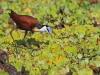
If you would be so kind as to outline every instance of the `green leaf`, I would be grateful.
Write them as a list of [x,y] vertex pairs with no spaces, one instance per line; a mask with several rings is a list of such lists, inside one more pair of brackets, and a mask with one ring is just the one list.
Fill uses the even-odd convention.
[[39,59],[38,64],[40,64],[44,65],[45,63],[45,61],[44,60],[40,60]]
[[22,65],[21,63],[15,63],[14,65],[18,71],[21,71]]
[[67,53],[69,54],[76,51],[77,49],[77,47],[75,46],[71,46],[73,47],[68,47],[66,50]]
[[51,5],[50,8],[51,10],[56,11],[56,5]]
[[70,15],[71,14],[68,7],[67,6],[64,8],[64,12],[67,16],[67,14]]
[[14,62],[15,57],[14,57],[13,53],[12,55],[9,55],[9,62]]
[[98,57],[98,59],[94,61],[94,62],[97,68],[98,67],[100,66],[99,62],[100,63],[99,59],[100,57]]
[[67,71],[63,66],[59,71],[60,75],[64,75],[68,72]]
[[89,63],[89,58],[85,58],[84,62],[85,61],[87,63]]
[[53,18],[56,18],[57,17],[57,13],[53,10],[52,12],[51,10],[51,16],[52,14]]
[[74,3],[69,3],[69,8],[71,11],[75,10],[75,6],[76,7]]
[[76,33],[80,33],[85,34],[86,30],[86,28],[84,26],[80,25],[81,26],[77,26],[76,31],[75,29]]
[[77,71],[78,75],[92,75],[93,73],[94,72],[90,69],[82,69]]
[[94,49],[96,47],[96,43],[91,43],[88,48],[90,49]]
[[0,69],[0,75],[10,75],[8,73]]
[[6,1],[2,1],[4,2],[0,2],[1,6],[2,9],[5,10],[8,8],[8,2]]
[[45,65],[41,65],[41,67],[39,68],[44,69],[48,69],[49,67],[46,63]]
[[82,54],[78,54],[77,57],[80,59],[82,59],[83,55]]

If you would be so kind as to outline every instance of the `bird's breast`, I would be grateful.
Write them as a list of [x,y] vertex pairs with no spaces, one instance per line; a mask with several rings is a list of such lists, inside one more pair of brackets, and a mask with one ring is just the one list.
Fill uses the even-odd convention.
[[32,31],[38,32],[40,30],[36,27],[32,28]]

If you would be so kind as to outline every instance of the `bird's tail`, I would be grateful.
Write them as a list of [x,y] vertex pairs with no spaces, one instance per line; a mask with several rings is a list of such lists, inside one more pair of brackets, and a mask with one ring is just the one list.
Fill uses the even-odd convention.
[[10,18],[14,19],[16,17],[17,13],[15,13],[12,9],[11,12],[9,14]]

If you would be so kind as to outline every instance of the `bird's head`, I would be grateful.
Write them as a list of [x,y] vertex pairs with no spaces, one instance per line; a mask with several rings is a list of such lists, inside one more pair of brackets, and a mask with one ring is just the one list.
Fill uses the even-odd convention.
[[44,25],[36,24],[37,30],[38,31],[43,32],[43,31],[47,32],[51,35],[52,34],[52,30],[50,26],[46,25]]
[[50,34],[52,34],[52,30],[50,26],[46,25],[46,31]]
[[52,34],[52,30],[50,26],[46,25],[43,25],[41,29],[39,29],[47,32],[51,35]]

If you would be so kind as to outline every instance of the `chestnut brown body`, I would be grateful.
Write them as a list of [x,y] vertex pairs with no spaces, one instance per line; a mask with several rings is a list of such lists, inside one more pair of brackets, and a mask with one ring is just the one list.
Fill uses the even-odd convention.
[[38,25],[38,22],[36,18],[26,15],[20,15],[16,13],[13,11],[10,12],[12,13],[9,13],[11,19],[13,19],[13,20],[16,24],[17,28],[24,30],[31,31],[33,31],[35,29],[36,25],[37,23]]

